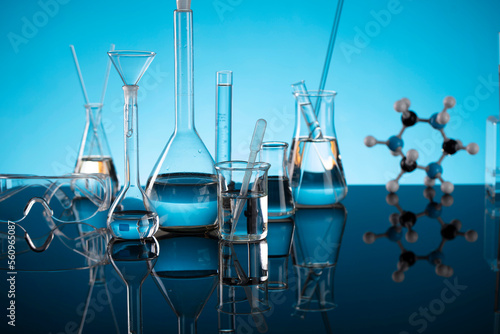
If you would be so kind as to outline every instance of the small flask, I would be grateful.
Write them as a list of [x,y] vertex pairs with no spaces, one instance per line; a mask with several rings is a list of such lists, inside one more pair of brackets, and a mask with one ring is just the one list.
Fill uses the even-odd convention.
[[287,169],[286,156],[288,144],[284,142],[264,142],[259,153],[260,155],[260,161],[270,163],[271,166],[268,172],[268,219],[281,219],[289,217],[294,214],[294,203]]

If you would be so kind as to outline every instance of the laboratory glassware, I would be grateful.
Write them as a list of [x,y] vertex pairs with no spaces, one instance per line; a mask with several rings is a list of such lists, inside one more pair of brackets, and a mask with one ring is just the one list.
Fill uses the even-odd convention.
[[485,198],[484,227],[484,240],[483,251],[485,261],[487,262],[491,270],[496,272],[500,272],[500,205],[492,201],[490,196],[486,193]]
[[294,204],[287,167],[287,155],[288,144],[284,142],[264,142],[260,151],[260,161],[270,163],[270,168],[268,174],[268,219],[281,219],[289,217],[294,214]]
[[153,237],[139,240],[126,240],[113,238],[108,245],[108,256],[114,268],[124,282],[127,288],[128,322],[128,333],[141,334],[143,329],[142,312],[142,297],[141,292],[143,282],[149,275],[154,267],[158,257],[160,250],[157,240]]
[[268,254],[268,261],[269,291],[287,290],[288,286],[288,261],[291,250],[292,240],[294,232],[294,220],[291,218],[284,218],[286,219],[273,220],[269,220],[268,225],[268,233],[267,240],[269,245]]
[[[218,177],[218,215],[220,238],[228,240],[239,241],[260,240],[265,238],[267,234],[268,216],[267,212],[268,198],[268,180],[267,173],[270,167],[268,163],[257,162],[248,167],[248,162],[244,161],[229,161],[216,164],[216,169]],[[243,179],[249,175],[249,180],[247,183],[247,189],[242,196]],[[238,214],[238,202],[242,211]]]
[[[219,301],[218,310],[223,313],[239,315],[246,314],[257,314],[265,312],[270,309],[268,297],[268,245],[266,240],[237,243],[224,240],[219,240]],[[255,321],[256,325],[263,321]]]
[[232,71],[219,71],[217,74],[216,117],[216,151],[215,162],[231,161],[231,145],[232,123]]
[[197,231],[213,229],[217,227],[217,183],[213,160],[195,128],[194,115],[193,80],[193,34],[192,21],[193,13],[190,8],[190,1],[177,0],[177,8],[174,12],[175,62],[175,129],[151,173],[146,186],[147,192],[160,218],[160,228],[165,230],[186,231]]
[[[103,103],[107,85],[111,63],[108,61],[101,99],[99,103],[90,103],[74,46],[70,45],[85,101],[86,119],[86,123],[78,152],[78,155],[74,172],[77,173],[101,173],[109,176],[112,184],[112,198],[118,193],[119,185],[118,178],[106,135],[102,122],[102,113]],[[114,45],[112,44],[110,49],[114,50]]]
[[[332,91],[312,91],[305,93],[295,93],[296,101],[296,116],[295,129],[288,161],[293,197],[297,208],[304,207],[322,207],[334,205],[343,199],[347,193],[347,189],[334,123],[334,100],[336,93]],[[321,130],[319,136],[312,123],[306,120],[304,109],[317,106],[314,112]],[[302,85],[302,82],[295,85]]]
[[123,88],[125,101],[124,108],[124,138],[125,158],[124,187],[117,196],[110,209],[107,220],[108,227],[115,237],[126,239],[139,239],[152,237],[158,228],[158,216],[148,197],[141,186],[139,178],[138,113],[137,103],[138,83],[155,56],[155,52],[143,51],[110,51],[108,53],[124,84]]
[[[500,118],[498,115],[494,116],[493,115],[488,117],[486,127],[486,141],[485,154],[486,158],[485,167],[485,182],[486,190],[490,197],[490,200],[494,202],[500,203]],[[500,78],[500,59],[498,68],[499,74],[499,80]],[[500,32],[499,34],[499,56],[500,54]]]
[[292,252],[293,265],[298,277],[298,298],[295,308],[298,312],[312,312],[327,311],[335,308],[334,297],[334,276],[347,216],[347,211],[343,205],[339,204],[333,207],[320,209],[298,209],[295,214],[295,231],[293,239]]
[[162,252],[153,271],[152,276],[161,293],[167,301],[178,318],[178,334],[196,334],[196,321],[216,287],[218,280],[218,239],[201,234],[167,234],[157,237]]

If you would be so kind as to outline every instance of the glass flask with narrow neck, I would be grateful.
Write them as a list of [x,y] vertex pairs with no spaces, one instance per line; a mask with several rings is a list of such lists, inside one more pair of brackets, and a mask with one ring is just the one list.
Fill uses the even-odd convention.
[[271,166],[268,172],[268,219],[281,219],[289,217],[294,213],[294,203],[287,168],[287,162],[286,157],[288,144],[284,142],[264,142],[259,152],[260,156],[260,161],[269,163]]
[[178,231],[176,232],[208,230],[216,227],[217,213],[217,181],[213,159],[196,131],[194,121],[193,78],[193,57],[192,12],[189,8],[189,1],[177,1],[178,9],[174,11],[175,57],[175,129],[151,173],[146,186],[146,191],[160,218],[160,229]]
[[[296,102],[296,116],[295,129],[288,161],[293,197],[297,208],[306,207],[329,207],[342,200],[347,195],[347,188],[334,123],[334,99],[337,92],[329,91],[295,92]],[[312,136],[311,127],[304,111],[313,105],[317,121],[321,129],[321,136]]]
[[106,135],[102,123],[102,103],[91,103],[85,105],[86,115],[86,123],[83,137],[81,142],[74,173],[98,173],[106,175],[110,177],[112,193],[112,198],[118,192],[119,186],[116,170],[114,165]]
[[124,186],[113,203],[108,213],[107,226],[115,237],[123,239],[140,239],[152,237],[158,228],[158,216],[155,210],[140,183],[139,174],[138,121],[137,95],[139,86],[137,84],[155,56],[155,52],[141,51],[110,51],[108,53],[124,84],[123,88],[125,101],[124,108],[124,139],[125,157]]

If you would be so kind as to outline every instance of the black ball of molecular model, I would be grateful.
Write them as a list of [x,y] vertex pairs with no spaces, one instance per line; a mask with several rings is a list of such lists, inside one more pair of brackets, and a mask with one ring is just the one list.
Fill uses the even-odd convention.
[[[446,125],[450,120],[450,116],[447,110],[454,107],[456,103],[454,97],[448,96],[443,101],[444,107],[441,112],[435,113],[428,119],[419,118],[414,111],[409,110],[410,104],[410,100],[406,98],[396,101],[394,105],[395,111],[403,113],[401,118],[403,126],[399,134],[392,136],[386,141],[379,141],[372,136],[367,136],[364,140],[365,146],[372,147],[377,144],[382,144],[387,145],[393,155],[402,157],[400,164],[401,172],[394,180],[390,180],[386,185],[386,189],[390,192],[396,192],[399,188],[399,181],[403,174],[412,172],[417,169],[425,170],[426,176],[423,183],[428,187],[433,187],[437,178],[441,181],[441,190],[446,194],[452,193],[454,189],[454,185],[450,182],[446,181],[442,178],[443,170],[441,164],[444,158],[449,155],[453,155],[460,150],[466,150],[471,156],[479,152],[479,146],[475,143],[470,143],[465,147],[460,140],[451,139],[446,136],[444,129]],[[439,131],[443,138],[442,151],[442,155],[438,161],[432,162],[425,166],[421,166],[416,163],[419,156],[418,152],[413,149],[407,150],[406,156],[402,151],[404,144],[402,136],[406,128],[414,126],[418,122],[424,122],[429,123],[431,127]]]
[[[428,187],[424,191],[424,195],[429,201],[424,211],[417,214],[411,211],[403,210],[399,204],[399,198],[397,194],[393,193],[387,195],[386,202],[390,205],[394,206],[398,209],[399,213],[394,213],[389,216],[390,226],[385,233],[377,234],[370,232],[366,232],[363,236],[363,241],[368,244],[372,244],[376,239],[384,237],[398,245],[401,251],[396,271],[391,275],[394,282],[402,282],[405,277],[405,272],[409,270],[418,260],[426,260],[435,267],[435,272],[438,276],[449,277],[453,275],[453,268],[443,263],[444,259],[443,248],[446,242],[454,239],[458,236],[463,236],[467,242],[475,242],[479,236],[475,230],[469,230],[465,232],[460,232],[462,225],[458,219],[453,219],[450,223],[446,223],[441,216],[443,206],[451,206],[453,203],[453,197],[448,194],[443,195],[440,201],[436,202],[434,198],[436,194],[433,188]],[[440,227],[441,242],[436,249],[425,255],[418,255],[411,251],[405,248],[401,240],[403,236],[403,230],[406,229],[405,238],[407,242],[414,243],[418,240],[418,233],[413,229],[416,224],[418,219],[423,216],[438,220]]]

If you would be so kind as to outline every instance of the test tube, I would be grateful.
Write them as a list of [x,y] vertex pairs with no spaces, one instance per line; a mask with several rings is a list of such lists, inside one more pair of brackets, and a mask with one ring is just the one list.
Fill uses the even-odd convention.
[[217,85],[216,106],[217,110],[216,121],[216,162],[229,161],[231,160],[231,139],[232,117],[232,71],[219,71],[217,74]]
[[312,139],[322,139],[322,134],[321,130],[315,111],[309,98],[306,94],[308,93],[307,89],[303,80],[292,85],[293,90],[298,103],[299,103],[301,110],[307,125],[309,129],[309,137]]

